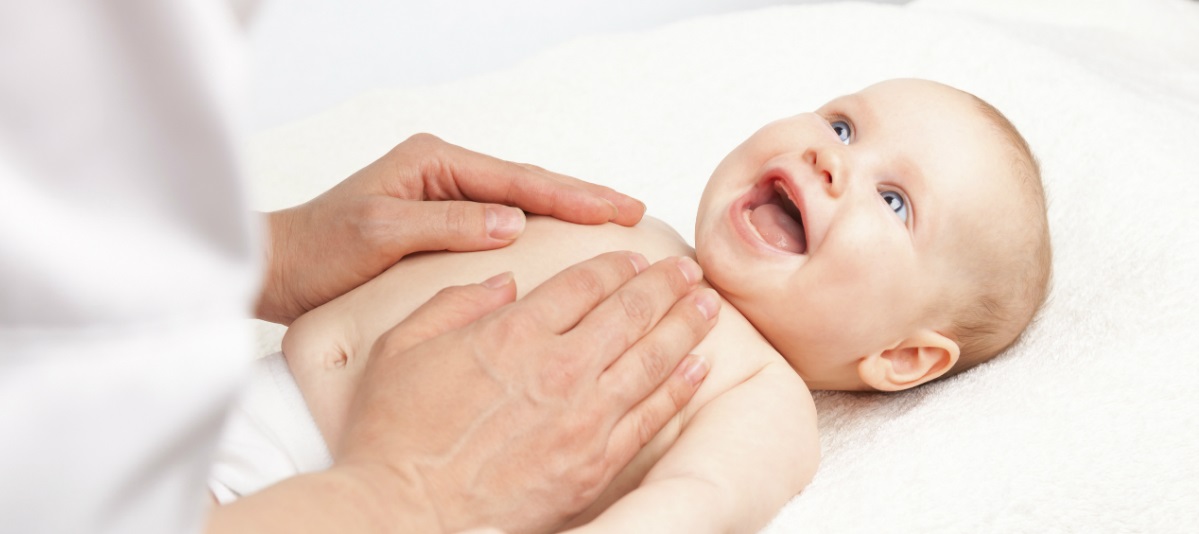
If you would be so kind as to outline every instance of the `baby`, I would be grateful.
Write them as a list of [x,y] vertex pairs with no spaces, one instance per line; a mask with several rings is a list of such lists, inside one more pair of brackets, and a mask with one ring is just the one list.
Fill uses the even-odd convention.
[[648,218],[636,227],[576,225],[530,216],[523,237],[507,248],[485,252],[428,254],[407,259],[368,283],[298,319],[282,341],[287,362],[321,432],[327,438],[339,435],[355,384],[375,339],[445,286],[470,283],[509,269],[522,289],[527,291],[571,264],[610,250],[635,250],[650,259],[695,255],[709,284],[725,299],[717,325],[693,352],[709,360],[712,370],[691,402],[637,456],[588,509],[559,528],[619,532],[756,532],[813,478],[820,457],[812,389],[899,391],[960,372],[1000,354],[1024,330],[1045,298],[1050,272],[1050,247],[1039,170],[1023,138],[1002,114],[975,96],[924,80],[891,80],[833,100],[816,111],[769,123],[730,153],[716,168],[703,194],[697,217],[694,251],[665,224]]

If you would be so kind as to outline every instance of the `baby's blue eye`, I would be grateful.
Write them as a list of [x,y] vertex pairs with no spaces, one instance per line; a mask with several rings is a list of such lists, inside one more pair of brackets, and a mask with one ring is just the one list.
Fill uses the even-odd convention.
[[830,125],[844,144],[849,144],[852,137],[852,130],[848,122],[842,120],[830,121]]
[[881,191],[880,194],[883,199],[902,221],[907,222],[908,216],[907,201],[901,194],[895,191]]

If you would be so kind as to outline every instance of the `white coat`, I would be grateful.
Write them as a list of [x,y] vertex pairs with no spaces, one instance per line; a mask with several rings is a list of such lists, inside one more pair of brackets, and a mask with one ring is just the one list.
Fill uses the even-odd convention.
[[0,532],[190,532],[203,528],[208,464],[226,412],[247,368],[250,345],[247,318],[258,286],[259,247],[239,178],[237,125],[244,114],[243,34],[236,11],[227,4],[206,0],[66,1],[0,2]]

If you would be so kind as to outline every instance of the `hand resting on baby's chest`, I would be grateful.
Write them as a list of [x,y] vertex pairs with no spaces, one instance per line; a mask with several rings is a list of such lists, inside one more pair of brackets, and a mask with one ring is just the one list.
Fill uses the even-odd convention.
[[[819,455],[814,407],[806,387],[781,357],[728,302],[724,302],[717,326],[694,351],[711,362],[710,374],[689,405],[648,444],[589,508],[568,524],[592,529],[619,530],[633,521],[639,531],[654,524],[671,531],[704,517],[700,530],[757,530],[812,478]],[[641,252],[651,262],[670,256],[693,255],[692,249],[667,225],[648,218],[633,229],[615,225],[581,226],[531,215],[523,236],[507,248],[472,253],[432,253],[409,257],[371,281],[298,319],[290,328],[282,344],[286,358],[312,414],[332,450],[336,444],[357,379],[377,338],[446,286],[476,283],[500,272],[512,271],[521,296],[569,265],[615,249]],[[685,492],[723,487],[729,494],[686,497]],[[661,507],[662,498],[672,502]]]

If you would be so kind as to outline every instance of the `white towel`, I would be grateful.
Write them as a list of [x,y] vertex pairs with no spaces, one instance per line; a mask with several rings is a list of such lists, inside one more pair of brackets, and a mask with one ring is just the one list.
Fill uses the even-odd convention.
[[209,488],[220,503],[226,504],[294,475],[324,469],[333,463],[329,452],[280,351],[254,362],[252,380],[227,420],[209,480]]
[[650,211],[689,237],[702,185],[724,154],[764,123],[887,78],[913,76],[936,79],[975,93],[1003,110],[1023,132],[1043,164],[1055,250],[1055,287],[1044,314],[1018,346],[986,365],[954,378],[900,395],[820,394],[817,399],[824,456],[814,483],[784,509],[766,532],[1152,532],[1196,530],[1199,523],[1199,273],[1199,30],[1199,3],[1185,0],[1015,1],[998,8],[966,0],[920,0],[907,7],[851,3],[788,7],[698,19],[643,33],[592,37],[565,44],[512,69],[442,86],[365,94],[328,112],[257,137],[250,154],[259,207],[274,208],[307,200],[417,131],[429,131],[467,147],[611,185],[646,200]]

